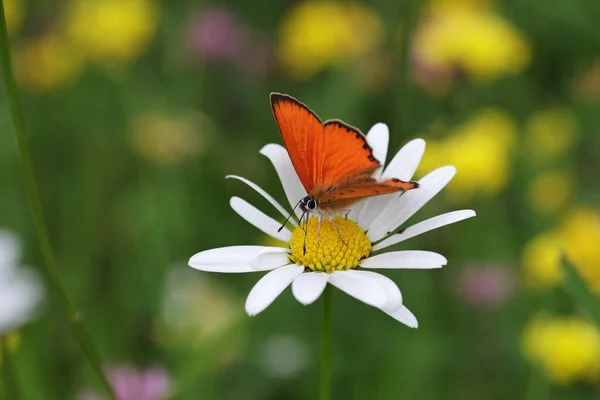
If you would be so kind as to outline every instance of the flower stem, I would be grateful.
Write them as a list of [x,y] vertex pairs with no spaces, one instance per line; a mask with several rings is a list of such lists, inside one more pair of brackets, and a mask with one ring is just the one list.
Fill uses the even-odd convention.
[[17,399],[21,398],[19,395],[18,385],[16,379],[13,367],[12,362],[7,336],[0,336],[0,366],[2,370],[4,377],[4,391],[7,399]]
[[320,400],[329,400],[331,391],[331,361],[332,339],[332,324],[331,320],[332,310],[332,289],[328,284],[323,294],[322,311],[322,333],[321,366],[321,381]]
[[44,266],[50,278],[50,282],[59,299],[72,331],[87,360],[102,382],[112,399],[116,398],[103,372],[99,355],[89,335],[85,329],[82,316],[77,311],[66,293],[59,276],[55,254],[51,245],[40,198],[35,180],[35,175],[25,128],[24,120],[18,97],[17,88],[13,75],[7,28],[3,0],[0,0],[0,61],[16,138],[19,151],[23,178],[30,208],[44,260]]

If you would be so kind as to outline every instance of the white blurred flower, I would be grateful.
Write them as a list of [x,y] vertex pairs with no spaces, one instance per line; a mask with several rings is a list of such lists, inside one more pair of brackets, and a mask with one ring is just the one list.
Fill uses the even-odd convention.
[[36,307],[42,299],[43,295],[43,291],[36,274],[29,270],[17,267],[21,251],[21,245],[17,237],[9,231],[0,228],[0,334],[14,330],[30,320]]
[[289,335],[279,335],[268,338],[264,343],[261,350],[260,364],[265,373],[270,376],[278,378],[284,378],[294,376],[307,366],[308,362],[308,345],[297,337]]

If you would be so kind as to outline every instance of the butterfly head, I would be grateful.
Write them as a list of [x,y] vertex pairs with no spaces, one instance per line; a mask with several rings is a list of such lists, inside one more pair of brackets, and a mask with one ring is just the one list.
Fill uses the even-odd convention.
[[301,209],[303,213],[307,213],[309,214],[314,212],[318,205],[317,202],[312,196],[308,195],[300,200],[300,209]]

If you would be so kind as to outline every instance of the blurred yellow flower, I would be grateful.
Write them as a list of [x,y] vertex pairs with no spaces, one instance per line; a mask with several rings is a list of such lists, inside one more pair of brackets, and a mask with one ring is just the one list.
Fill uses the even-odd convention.
[[34,92],[46,92],[55,90],[71,82],[79,76],[83,65],[81,56],[75,51],[65,39],[54,34],[48,34],[43,36],[28,39],[15,51],[14,58],[15,75],[18,82],[27,90]]
[[509,177],[511,165],[511,157],[516,135],[516,126],[512,119],[505,112],[495,109],[487,109],[480,112],[469,121],[453,129],[439,142],[428,140],[428,149],[422,162],[419,167],[421,171],[428,171],[444,164],[454,165],[459,172],[445,191],[451,200],[459,202],[466,201],[477,195],[493,196],[504,188]]
[[187,158],[197,156],[204,151],[216,128],[210,119],[201,113],[184,111],[172,116],[162,112],[150,112],[139,115],[133,119],[130,130],[132,145],[139,154],[151,161],[161,164],[167,164],[180,162]]
[[[11,353],[19,346],[20,340],[20,336],[17,332],[13,332],[11,333],[5,334],[5,336],[1,338],[0,339],[5,340],[5,344],[7,345],[7,350]],[[2,351],[4,346],[0,346],[0,365],[2,364],[2,360],[3,356]]]
[[531,158],[537,162],[545,162],[550,161],[560,155],[570,147],[577,138],[577,124],[575,118],[568,109],[553,108],[539,111],[532,115],[527,124],[525,137],[527,153]]
[[169,272],[160,319],[157,329],[158,339],[168,345],[175,346],[200,346],[220,337],[230,330],[235,328],[243,315],[238,306],[239,302],[236,296],[208,277],[195,274],[191,270],[176,268]]
[[565,385],[580,380],[597,380],[600,375],[600,333],[595,326],[578,317],[568,316],[557,317],[541,316],[530,322],[523,334],[522,343],[525,354],[533,362],[540,366],[554,383]]
[[566,216],[559,229],[565,252],[568,259],[578,270],[581,275],[586,281],[591,289],[600,294],[600,214],[595,210],[588,207],[582,206],[575,209]]
[[159,17],[159,5],[151,0],[80,0],[71,2],[65,22],[66,34],[74,44],[78,46],[87,56],[94,60],[109,64],[129,61],[138,56],[146,50],[154,35],[158,25]]
[[21,24],[23,11],[22,8],[22,0],[3,0],[5,11],[5,15],[7,26],[8,31],[12,33],[18,30]]
[[529,240],[523,250],[522,259],[526,280],[531,287],[538,288],[547,288],[561,282],[563,264],[562,259],[564,255],[571,262],[591,289],[600,295],[600,215],[597,211],[585,206],[579,206],[566,215],[562,222],[555,231],[543,233]]
[[413,57],[417,60],[417,64],[431,70],[459,70],[476,80],[484,81],[494,79],[501,75],[518,73],[528,65],[531,57],[529,45],[519,31],[484,1],[447,0],[432,2],[415,34],[412,45]]
[[545,232],[532,238],[526,243],[522,253],[522,262],[524,269],[526,283],[531,287],[535,289],[547,289],[561,282],[562,278],[562,242],[559,234],[555,232]]
[[558,212],[567,205],[571,197],[573,185],[574,177],[570,172],[564,171],[548,171],[542,173],[533,179],[529,186],[529,199],[534,209],[541,214],[550,214]]
[[370,10],[356,3],[349,2],[319,1],[306,1],[299,4],[288,13],[280,24],[277,48],[278,57],[286,72],[296,79],[308,79],[326,67],[336,64],[343,64],[354,58],[366,55],[377,47],[382,37],[382,24],[379,18]]

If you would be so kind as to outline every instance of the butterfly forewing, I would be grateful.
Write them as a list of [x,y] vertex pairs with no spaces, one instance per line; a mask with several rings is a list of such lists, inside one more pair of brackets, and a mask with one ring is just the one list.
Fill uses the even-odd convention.
[[289,96],[273,93],[270,98],[274,116],[294,167],[306,191],[310,192],[316,186],[334,186],[346,177],[362,174],[369,174],[379,167],[380,163],[373,157],[372,151],[363,134],[358,130],[338,120],[331,120],[323,124],[319,118],[303,104]]
[[271,93],[271,105],[275,119],[295,170],[306,191],[309,192],[317,182],[317,164],[322,153],[323,133],[323,125],[319,118],[310,110],[304,105],[293,98],[282,94]]
[[324,142],[322,159],[322,164],[319,173],[319,183],[325,186],[334,186],[346,178],[359,175],[369,175],[377,169],[380,165],[379,161],[375,159],[371,148],[367,143],[365,136],[357,129],[348,125],[341,121],[337,120],[331,120],[324,123]]
[[362,198],[409,190],[419,186],[414,182],[406,182],[396,179],[390,179],[384,182],[378,182],[370,175],[380,166],[364,136],[359,130],[338,120],[329,120],[324,123],[306,106],[292,97],[276,93],[271,93],[271,104],[275,119],[295,170],[308,194],[316,201],[320,209],[340,209]]

